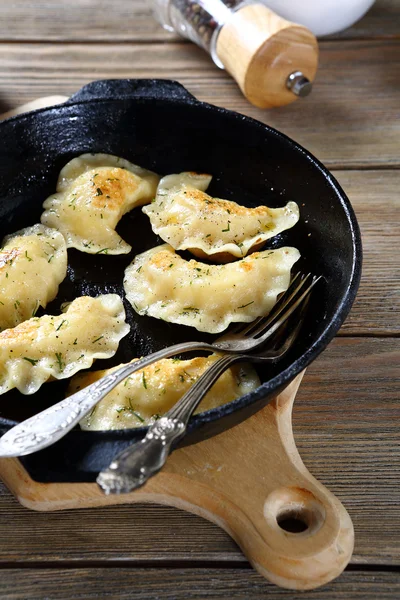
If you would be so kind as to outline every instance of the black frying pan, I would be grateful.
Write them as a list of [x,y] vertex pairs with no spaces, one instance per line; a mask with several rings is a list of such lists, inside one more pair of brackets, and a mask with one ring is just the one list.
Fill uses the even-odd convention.
[[[54,191],[59,170],[73,157],[86,152],[103,152],[117,155],[162,174],[191,170],[213,174],[210,194],[231,199],[248,206],[266,204],[275,207],[295,199],[301,210],[301,221],[292,229],[274,238],[270,246],[295,245],[303,255],[296,268],[324,276],[324,281],[315,288],[307,319],[298,342],[278,365],[260,368],[261,387],[232,403],[193,417],[184,444],[191,444],[230,428],[259,410],[285,385],[316,358],[334,336],[350,310],[359,283],[361,267],[361,245],[359,229],[350,203],[335,179],[313,156],[284,135],[254,120],[221,108],[199,102],[178,83],[166,80],[112,80],[95,82],[83,88],[63,105],[15,117],[0,124],[0,237],[39,221],[44,199]],[[38,481],[93,481],[100,470],[107,466],[116,453],[144,435],[145,428],[111,432],[83,432],[76,429],[51,448],[21,459],[31,476]],[[84,294],[95,295],[112,291],[123,295],[122,274],[134,255],[162,242],[152,232],[147,218],[136,208],[120,222],[118,233],[133,246],[132,254],[120,256],[91,256],[70,249],[68,274],[55,301],[45,311],[58,314],[61,303]],[[117,355],[110,361],[97,363],[94,368],[105,368],[178,342],[213,338],[194,329],[136,315],[125,300],[131,332],[121,343]],[[12,390],[0,398],[0,434],[17,422],[63,398],[67,381],[46,384],[33,396],[25,396]]]

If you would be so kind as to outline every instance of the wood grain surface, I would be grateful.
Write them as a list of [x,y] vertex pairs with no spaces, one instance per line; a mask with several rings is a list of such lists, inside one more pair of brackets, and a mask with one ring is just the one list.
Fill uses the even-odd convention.
[[[363,269],[360,289],[350,314],[338,335],[400,335],[400,218],[400,170],[386,171],[350,171],[334,171],[335,176],[347,194],[353,206],[361,229],[363,248]],[[399,139],[399,157],[400,155],[400,137]]]
[[[25,41],[34,40],[91,42],[97,40],[114,42],[129,41],[153,42],[157,40],[170,42],[180,38],[165,31],[152,17],[149,0],[112,0],[112,6],[108,0],[39,0],[35,2],[24,0],[14,0],[10,2],[3,2],[1,9],[0,32],[0,41]],[[376,4],[363,19],[347,30],[331,37],[343,39],[400,38],[400,31],[398,25],[400,10],[398,0],[378,0]]]
[[127,566],[110,569],[93,568],[47,569],[15,569],[2,571],[4,582],[2,592],[8,600],[27,598],[34,600],[48,599],[69,600],[73,598],[81,600],[103,598],[154,600],[228,599],[279,600],[284,598],[292,600],[377,600],[391,600],[400,596],[400,582],[396,573],[378,571],[370,572],[365,570],[345,572],[338,581],[311,592],[290,592],[274,587],[254,571],[241,568],[188,568],[172,569],[168,568],[140,569]]
[[304,146],[332,168],[400,167],[400,106],[399,102],[400,82],[400,41],[342,41],[338,42],[326,41],[321,44],[319,69],[312,94],[288,106],[267,110],[255,109],[242,95],[235,81],[226,73],[215,67],[204,52],[192,44],[63,44],[2,44],[0,56],[0,90],[7,90],[7,97],[3,94],[4,111],[44,95],[64,94],[69,95],[93,79],[137,77],[153,77],[178,79],[199,99],[229,108],[258,119],[282,131]]
[[86,598],[238,598],[304,600],[397,600],[400,596],[400,438],[399,379],[400,345],[399,266],[400,104],[400,1],[378,0],[366,16],[350,29],[320,41],[320,64],[312,95],[289,106],[266,111],[253,108],[243,97],[233,79],[215,67],[203,51],[164,30],[151,18],[148,0],[63,0],[15,0],[1,3],[0,16],[0,112],[44,95],[70,94],[93,79],[121,77],[162,77],[180,80],[197,98],[244,113],[283,131],[310,150],[330,168],[351,199],[362,229],[364,252],[363,276],[357,300],[339,336],[307,371],[294,407],[294,431],[297,445],[307,468],[345,504],[355,525],[356,545],[350,568],[338,580],[316,591],[298,594],[273,587],[249,568],[236,544],[218,527],[193,515],[170,508],[147,505],[125,506],[47,514],[33,513],[21,507],[0,483],[0,597],[5,599]]

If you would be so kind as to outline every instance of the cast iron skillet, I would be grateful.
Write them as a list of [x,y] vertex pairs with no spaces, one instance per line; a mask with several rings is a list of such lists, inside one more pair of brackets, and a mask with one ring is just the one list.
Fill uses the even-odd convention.
[[[296,268],[323,275],[325,279],[314,291],[308,317],[297,344],[279,365],[263,367],[259,372],[263,384],[255,391],[230,404],[193,417],[184,444],[191,444],[228,429],[258,411],[286,384],[316,358],[334,336],[350,310],[359,283],[361,267],[361,245],[359,229],[349,201],[332,175],[308,152],[281,133],[242,115],[198,101],[178,83],[166,80],[111,80],[95,82],[83,88],[63,105],[15,117],[0,124],[0,237],[39,221],[44,199],[54,191],[59,171],[67,161],[84,152],[103,152],[117,155],[162,174],[191,170],[211,173],[213,177],[210,193],[249,206],[265,203],[273,207],[294,199],[301,208],[301,221],[292,229],[274,239],[270,246],[295,245],[303,255]],[[97,473],[109,463],[116,453],[144,435],[145,428],[112,432],[83,432],[76,429],[51,448],[22,459],[33,478],[39,481],[93,481]],[[132,254],[120,256],[91,256],[70,249],[68,273],[56,299],[45,311],[57,314],[61,303],[84,294],[95,295],[112,291],[123,295],[122,274],[134,255],[162,242],[152,232],[147,218],[137,209],[123,218],[117,231],[133,246]],[[136,315],[125,300],[131,332],[121,343],[117,355],[110,361],[97,362],[94,368],[104,368],[181,341],[213,338],[190,328]],[[63,397],[67,381],[45,384],[35,396],[23,396],[14,390],[0,398],[0,432]]]

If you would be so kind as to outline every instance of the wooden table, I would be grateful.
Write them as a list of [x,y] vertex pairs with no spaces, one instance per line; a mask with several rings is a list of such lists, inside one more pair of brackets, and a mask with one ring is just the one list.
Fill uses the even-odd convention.
[[126,506],[46,514],[31,512],[19,505],[0,483],[0,598],[134,598],[147,599],[230,598],[385,599],[400,598],[400,483],[399,387],[400,331],[400,217],[400,4],[395,0],[379,0],[369,14],[350,30],[320,42],[320,67],[312,96],[286,107],[263,112],[249,105],[230,78],[216,68],[201,50],[165,32],[153,21],[145,0],[39,0],[3,2],[0,11],[0,111],[45,95],[69,94],[93,79],[121,77],[160,77],[180,80],[196,97],[250,115],[288,134],[311,151],[331,169],[351,199],[362,229],[365,259],[361,289],[350,316],[333,343],[307,371],[295,404],[294,427],[298,448],[309,470],[342,500],[354,521],[356,544],[351,564],[339,579],[316,591],[297,594],[276,588],[252,570],[232,540],[216,526],[191,514],[160,506]]

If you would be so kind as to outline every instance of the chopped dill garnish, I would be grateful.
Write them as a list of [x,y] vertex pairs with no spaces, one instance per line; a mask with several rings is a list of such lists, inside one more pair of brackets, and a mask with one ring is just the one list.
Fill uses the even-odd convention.
[[134,409],[131,402],[131,400],[129,397],[129,407],[127,410],[133,414],[141,423],[144,423],[145,421]]
[[59,331],[61,328],[63,324],[67,322],[67,320],[62,320],[62,321],[58,327],[57,327],[55,331]]
[[147,389],[147,383],[145,375],[145,373],[143,370],[142,375],[142,383],[144,388]]
[[55,354],[57,361],[60,372],[61,371],[64,369],[65,364],[62,359],[62,353],[55,353]]
[[244,308],[254,303],[254,301],[252,301],[244,305],[237,307],[239,309]]
[[197,314],[201,311],[199,309],[195,307],[190,307],[190,306],[188,307],[184,307],[181,314],[187,314],[189,312],[193,312]]
[[32,359],[28,357],[23,357],[23,359],[27,361],[33,365],[34,366],[36,365],[39,360],[40,359]]

